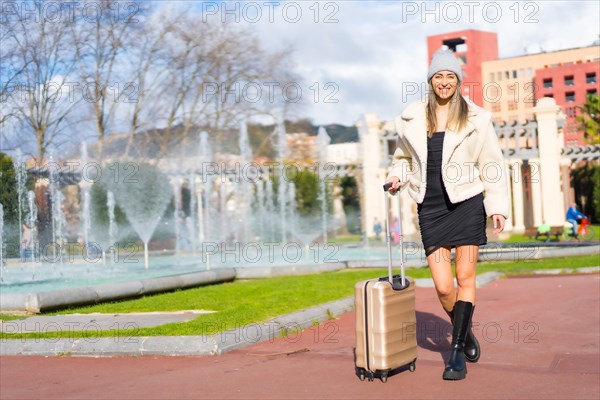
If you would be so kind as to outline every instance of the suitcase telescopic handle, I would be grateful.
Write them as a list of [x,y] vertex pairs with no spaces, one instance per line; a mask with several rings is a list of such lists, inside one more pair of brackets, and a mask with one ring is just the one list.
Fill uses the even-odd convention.
[[[389,207],[387,195],[386,193],[384,196],[385,211],[386,225],[386,237],[388,256],[388,269],[389,281],[393,286],[392,256],[390,224],[389,221]],[[401,287],[406,287],[405,277],[404,260],[403,235],[402,231],[401,210],[401,205],[400,196],[398,196],[398,200],[399,214],[398,222],[400,245],[400,256],[401,278]],[[383,187],[384,192],[388,192],[392,185],[391,183],[385,183]]]

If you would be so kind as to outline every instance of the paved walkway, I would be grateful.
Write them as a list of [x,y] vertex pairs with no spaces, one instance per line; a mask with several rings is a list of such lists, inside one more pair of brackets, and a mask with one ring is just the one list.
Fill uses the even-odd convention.
[[511,278],[497,280],[479,290],[473,326],[483,348],[480,363],[469,365],[467,380],[447,383],[441,379],[448,340],[445,334],[450,329],[432,288],[417,288],[418,351],[417,370],[413,373],[407,371],[390,378],[388,383],[361,381],[354,375],[353,355],[354,337],[354,313],[348,313],[337,319],[294,335],[217,356],[187,357],[117,357],[111,358],[4,356],[0,358],[0,398],[5,399],[356,399],[410,398],[415,399],[451,398],[472,399],[598,399],[600,395],[600,274]]

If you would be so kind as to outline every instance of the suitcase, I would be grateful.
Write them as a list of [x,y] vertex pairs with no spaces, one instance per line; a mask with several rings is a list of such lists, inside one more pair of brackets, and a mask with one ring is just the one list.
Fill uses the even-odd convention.
[[414,283],[410,278],[405,277],[403,261],[404,257],[401,222],[399,218],[400,233],[401,275],[392,275],[392,252],[390,234],[389,211],[387,191],[391,185],[387,184],[383,186],[385,192],[386,236],[388,259],[388,277],[358,282],[355,286],[355,310],[356,314],[355,327],[356,336],[355,359],[355,367],[356,375],[363,381],[366,377],[370,382],[377,378],[386,383],[388,377],[407,368],[412,372],[416,369],[417,353],[415,299]]

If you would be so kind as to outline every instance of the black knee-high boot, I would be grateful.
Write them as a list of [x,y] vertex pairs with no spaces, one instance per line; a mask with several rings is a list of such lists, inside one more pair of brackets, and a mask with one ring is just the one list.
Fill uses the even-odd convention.
[[455,305],[454,314],[453,333],[451,347],[451,352],[445,367],[443,375],[443,379],[448,380],[460,380],[466,378],[467,369],[464,352],[465,342],[469,329],[473,311],[473,303],[458,300]]
[[[481,352],[479,343],[477,339],[472,331],[472,321],[469,325],[468,333],[466,338],[464,350],[466,361],[475,363],[479,360]],[[452,324],[454,324],[454,308],[451,312],[444,309],[450,318]],[[473,312],[474,314],[475,305],[473,305]]]

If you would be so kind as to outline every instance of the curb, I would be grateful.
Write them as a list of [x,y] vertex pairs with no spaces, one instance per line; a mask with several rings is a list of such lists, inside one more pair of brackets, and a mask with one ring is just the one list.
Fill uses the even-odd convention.
[[297,332],[319,323],[335,318],[352,310],[354,305],[354,296],[327,303],[283,316],[277,317],[265,322],[249,324],[240,328],[225,331],[211,335],[185,336],[154,336],[138,337],[132,336],[102,337],[47,339],[1,339],[0,344],[0,356],[13,355],[56,356],[83,356],[152,355],[175,356],[210,355],[220,354],[248,346],[268,341],[272,341],[286,333]]
[[100,302],[129,298],[142,295],[158,293],[183,288],[189,288],[209,284],[232,281],[236,279],[236,271],[232,267],[205,271],[128,281],[49,291],[23,294],[0,293],[0,311],[24,311],[35,314],[44,311],[48,311],[67,306],[92,304]]
[[[354,309],[354,295],[345,298],[274,318],[265,322],[246,325],[240,328],[224,331],[211,335],[185,336],[152,336],[140,337],[130,336],[53,339],[9,339],[3,338],[0,342],[0,356],[13,355],[56,356],[134,356],[146,355],[179,356],[218,355],[234,350],[268,341],[272,341],[285,334],[299,335],[303,329],[338,317]],[[482,287],[504,276],[502,272],[489,272],[477,276],[477,288]],[[600,271],[600,266],[574,269],[568,268],[552,270],[553,273],[595,273]],[[433,281],[429,279],[415,279],[415,284],[419,287],[433,287]],[[546,270],[535,270],[532,274],[545,274]]]

